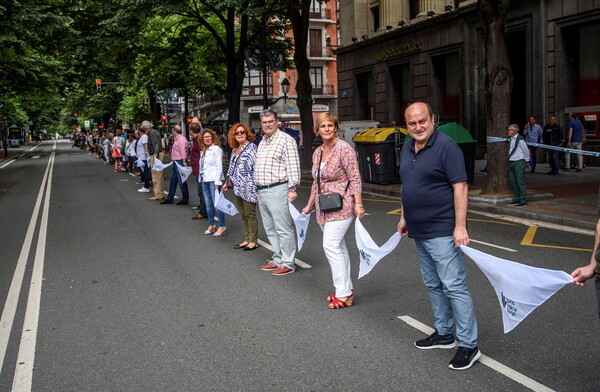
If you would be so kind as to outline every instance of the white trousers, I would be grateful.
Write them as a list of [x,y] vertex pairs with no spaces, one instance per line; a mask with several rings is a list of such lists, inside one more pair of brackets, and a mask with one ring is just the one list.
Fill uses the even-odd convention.
[[331,269],[336,298],[351,296],[353,287],[351,279],[351,271],[350,258],[345,241],[345,234],[353,221],[354,217],[351,217],[345,220],[327,222],[320,226],[323,232],[323,248]]

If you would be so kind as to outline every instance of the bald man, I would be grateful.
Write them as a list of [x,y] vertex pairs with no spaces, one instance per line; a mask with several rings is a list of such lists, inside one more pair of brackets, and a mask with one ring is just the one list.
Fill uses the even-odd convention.
[[456,337],[459,342],[457,352],[447,367],[456,370],[469,369],[481,355],[477,346],[477,326],[472,300],[466,284],[466,272],[460,245],[469,245],[469,236],[466,223],[468,200],[468,186],[463,154],[457,144],[448,136],[435,130],[433,110],[426,103],[415,103],[406,108],[405,118],[410,139],[404,143],[401,155],[400,175],[402,183],[402,207],[398,230],[402,234],[413,238],[420,263],[423,281],[428,289],[433,312],[435,333],[426,338],[414,342],[415,347],[421,349],[453,349],[456,345],[452,329],[456,326]]

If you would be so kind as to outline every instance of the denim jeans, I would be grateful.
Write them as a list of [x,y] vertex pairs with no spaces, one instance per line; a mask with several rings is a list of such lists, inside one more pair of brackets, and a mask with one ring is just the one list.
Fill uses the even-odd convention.
[[215,186],[214,182],[202,182],[202,188],[205,201],[206,204],[207,216],[209,222],[209,226],[214,226],[215,222],[214,218],[215,210],[217,210],[217,215],[219,222],[219,227],[225,227],[225,216],[223,212],[215,208]]
[[477,324],[472,300],[466,284],[466,272],[461,249],[455,247],[453,237],[449,236],[430,239],[419,240],[415,239],[416,250],[420,260],[423,281],[429,292],[434,318],[434,327],[439,335],[451,335],[453,326],[456,322],[456,336],[459,341],[459,346],[470,348],[477,346]]
[[182,165],[182,160],[175,160],[172,166],[172,171],[170,176],[169,187],[169,191],[166,200],[173,201],[176,191],[178,182],[181,189],[182,197],[182,201],[189,201],[189,194],[188,189],[187,182],[183,182],[180,175],[175,163],[176,161],[180,165]]
[[[566,151],[565,156],[565,165],[567,169],[570,169],[571,157],[571,153]],[[583,167],[583,155],[579,154],[577,154],[577,164],[576,168],[578,169],[582,169]],[[582,142],[572,142],[570,148],[577,150],[582,150]]]

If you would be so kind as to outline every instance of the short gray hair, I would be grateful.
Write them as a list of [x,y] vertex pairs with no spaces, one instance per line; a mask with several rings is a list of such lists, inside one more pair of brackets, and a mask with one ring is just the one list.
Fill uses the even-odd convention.
[[519,133],[520,128],[519,127],[517,124],[511,124],[508,126],[508,130],[509,129],[518,133]]
[[141,127],[145,128],[146,129],[151,129],[152,127],[152,123],[149,121],[146,120],[142,122]]
[[276,111],[272,109],[268,108],[263,110],[260,112],[260,118],[272,116],[274,116],[275,119],[278,119],[278,115]]

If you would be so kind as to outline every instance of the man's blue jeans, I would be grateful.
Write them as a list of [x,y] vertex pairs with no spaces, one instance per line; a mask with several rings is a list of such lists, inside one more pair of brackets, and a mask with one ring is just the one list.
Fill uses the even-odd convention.
[[166,200],[173,201],[177,188],[177,184],[179,184],[181,189],[182,197],[182,201],[188,201],[189,197],[189,193],[188,189],[187,182],[183,182],[175,163],[176,161],[179,165],[183,165],[182,160],[177,160],[173,162],[172,168],[172,172],[170,177],[169,186],[169,191]]
[[453,326],[456,322],[456,336],[459,341],[459,346],[470,348],[477,346],[477,324],[472,300],[466,284],[466,272],[462,255],[462,251],[454,246],[453,236],[419,240],[415,239],[416,252],[420,260],[423,281],[429,292],[434,318],[434,327],[439,335],[451,335]]

